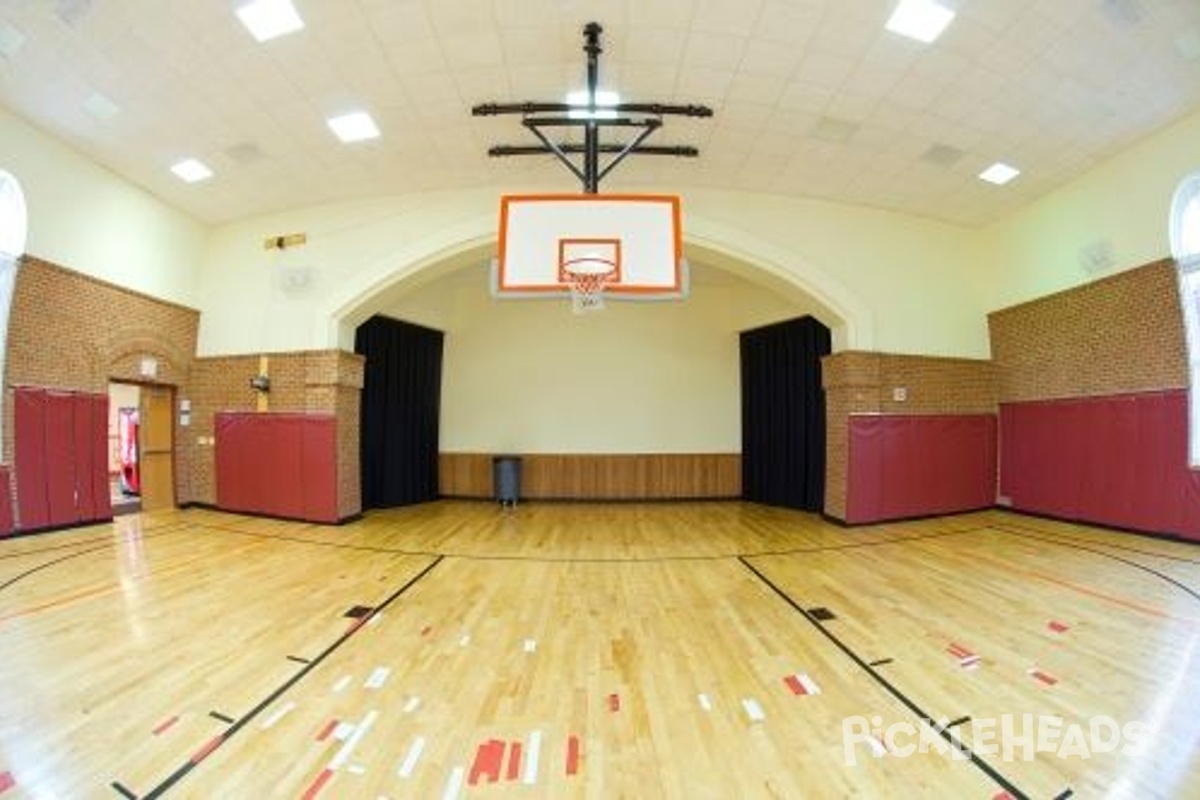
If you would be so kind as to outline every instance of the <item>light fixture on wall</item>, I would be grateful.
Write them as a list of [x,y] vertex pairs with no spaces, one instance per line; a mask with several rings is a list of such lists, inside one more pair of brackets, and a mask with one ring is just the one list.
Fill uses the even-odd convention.
[[259,392],[266,393],[270,391],[270,380],[268,376],[260,374],[255,376],[250,379],[250,387]]

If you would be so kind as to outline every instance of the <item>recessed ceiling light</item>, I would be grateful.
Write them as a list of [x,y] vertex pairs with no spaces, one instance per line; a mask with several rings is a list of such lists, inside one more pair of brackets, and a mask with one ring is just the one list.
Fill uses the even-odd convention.
[[365,112],[354,112],[327,119],[327,123],[330,128],[341,141],[347,143],[380,137],[380,131],[370,115]]
[[17,53],[21,48],[25,41],[25,36],[17,29],[5,22],[0,22],[0,56],[9,59]]
[[996,162],[978,175],[979,179],[998,185],[1002,185],[1008,183],[1020,174],[1020,170],[1013,167],[1002,162]]
[[205,180],[213,176],[213,171],[197,159],[190,158],[179,162],[171,167],[171,171],[183,180],[189,183],[193,183]]
[[304,23],[289,0],[253,0],[239,7],[236,12],[242,22],[258,42],[263,42],[300,29],[304,27]]
[[84,109],[92,116],[101,121],[106,121],[110,119],[119,112],[119,107],[108,97],[98,92],[93,92],[83,103]]
[[900,0],[899,4],[887,22],[886,28],[896,33],[927,43],[935,41],[956,15],[954,11],[943,6],[934,0]]
[[606,90],[597,90],[595,94],[595,105],[597,110],[593,112],[586,110],[589,105],[588,91],[584,90],[568,92],[566,103],[571,106],[579,107],[579,110],[568,111],[568,117],[574,119],[615,119],[617,115],[616,110],[610,107],[617,105],[620,101],[619,94],[615,92]]

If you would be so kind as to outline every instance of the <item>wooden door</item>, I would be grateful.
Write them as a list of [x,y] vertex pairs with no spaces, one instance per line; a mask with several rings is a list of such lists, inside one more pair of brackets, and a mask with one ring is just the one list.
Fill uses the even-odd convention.
[[175,492],[173,466],[174,391],[171,387],[147,386],[140,391],[140,453],[141,505],[143,512],[175,507]]

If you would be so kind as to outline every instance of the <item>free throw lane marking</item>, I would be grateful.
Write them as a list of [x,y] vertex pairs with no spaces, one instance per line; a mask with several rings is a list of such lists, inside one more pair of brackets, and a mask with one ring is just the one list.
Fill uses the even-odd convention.
[[445,800],[456,800],[460,795],[466,768],[457,765],[452,771],[447,782],[442,798]]
[[766,718],[764,711],[758,701],[752,698],[743,698],[742,703],[743,707],[752,722],[763,722]]
[[527,749],[528,753],[526,759],[523,783],[527,785],[531,785],[536,784],[538,773],[540,749],[542,735],[540,731],[534,731],[530,733]]
[[295,701],[288,701],[267,718],[261,725],[261,729],[265,730],[270,728],[279,722],[282,718],[295,709],[296,705]]

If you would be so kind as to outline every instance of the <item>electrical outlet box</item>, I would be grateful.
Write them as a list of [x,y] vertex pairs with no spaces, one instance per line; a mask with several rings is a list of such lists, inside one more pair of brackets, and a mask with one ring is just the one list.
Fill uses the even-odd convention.
[[892,399],[896,402],[906,402],[907,398],[907,387],[894,387],[892,390]]

